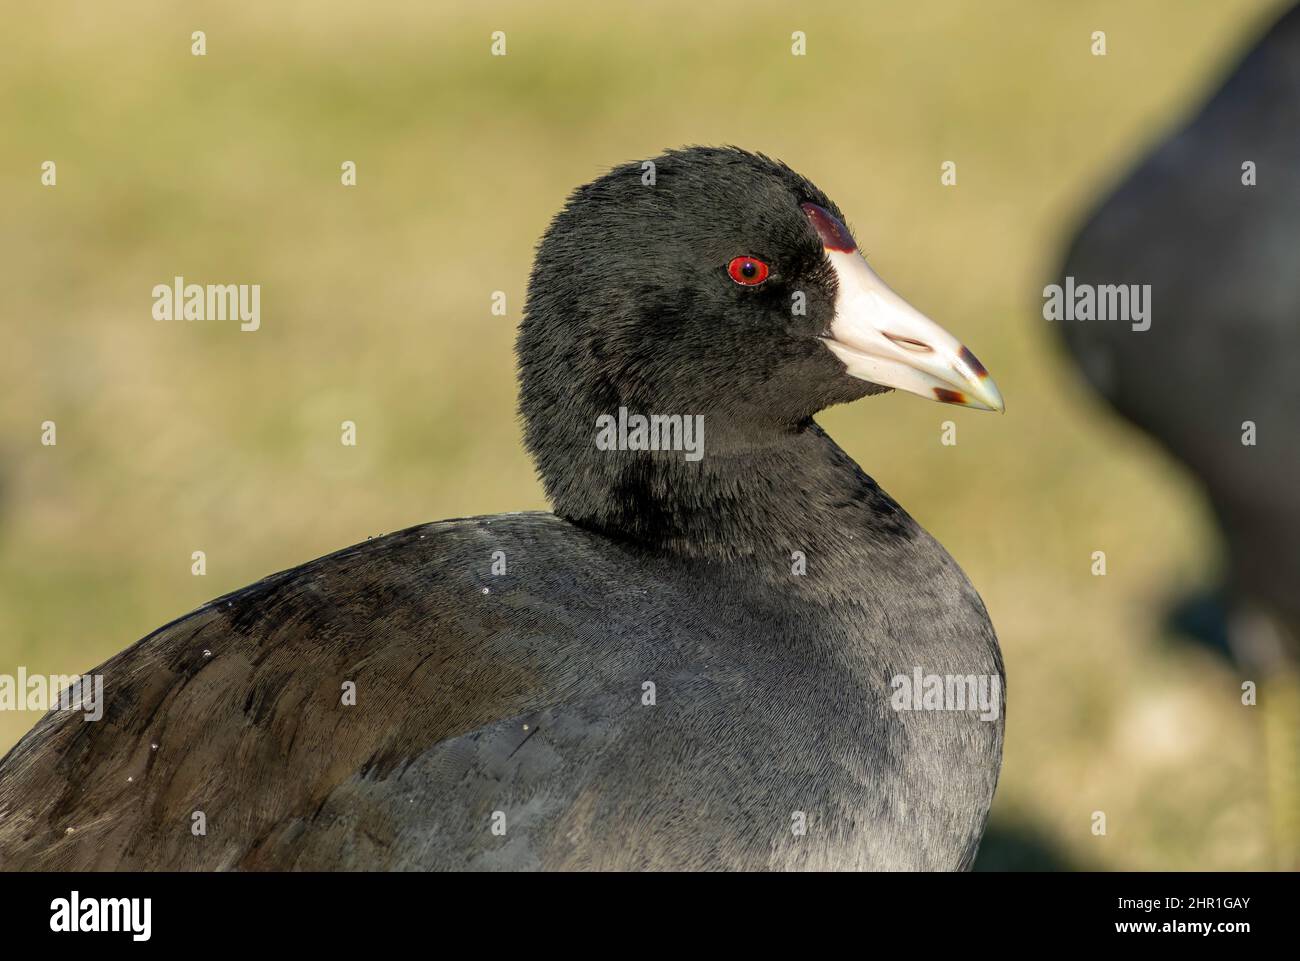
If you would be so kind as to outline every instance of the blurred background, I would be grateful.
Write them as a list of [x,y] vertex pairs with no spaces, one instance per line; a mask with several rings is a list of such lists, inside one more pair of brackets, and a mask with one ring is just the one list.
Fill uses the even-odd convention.
[[[846,3],[466,4],[408,2],[231,4],[54,3],[9,10],[0,60],[0,331],[0,673],[78,673],[218,594],[371,536],[439,518],[547,507],[520,441],[512,348],[535,241],[571,189],[613,165],[688,143],[735,144],[780,158],[815,181],[848,213],[860,244],[891,286],[974,348],[1009,402],[1001,418],[890,395],[824,413],[826,429],[958,559],[984,598],[1001,639],[1009,677],[1006,758],[981,868],[1258,869],[1274,867],[1258,715],[1240,704],[1240,672],[1167,626],[1170,603],[1220,576],[1219,538],[1195,481],[1094,397],[1065,359],[1041,308],[1068,235],[1091,203],[1206,96],[1281,8],[1263,0]],[[151,288],[179,274],[194,283],[261,283],[261,330],[245,334],[232,322],[153,321]],[[0,752],[22,737],[39,715],[0,711]],[[940,445],[941,422],[958,423],[958,445]],[[357,423],[357,447],[340,444],[341,421]],[[957,186],[940,186],[941,163],[957,163]],[[495,30],[507,33],[507,56],[489,55]],[[340,165],[355,161],[357,186],[341,186]],[[807,56],[790,55],[794,30],[806,32]],[[57,163],[57,187],[39,182],[45,160]],[[57,422],[57,446],[40,444],[45,420]],[[207,55],[190,54],[194,30],[206,31]],[[491,314],[493,291],[506,292],[507,317]],[[1107,576],[1092,576],[1095,550],[1107,552]],[[1095,30],[1106,31],[1107,56],[1091,54]],[[1106,812],[1107,835],[1092,834],[1092,812]],[[206,552],[207,575],[190,573],[196,550]]]

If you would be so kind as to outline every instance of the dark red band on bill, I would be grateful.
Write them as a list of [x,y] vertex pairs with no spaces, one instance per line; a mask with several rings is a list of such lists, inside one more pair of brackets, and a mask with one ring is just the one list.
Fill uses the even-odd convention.
[[962,360],[977,377],[982,378],[988,378],[989,374],[982,364],[973,354],[969,349],[963,346],[960,355]]
[[841,252],[852,252],[856,250],[856,244],[845,225],[825,209],[813,203],[803,203],[801,208],[819,235],[825,248]]

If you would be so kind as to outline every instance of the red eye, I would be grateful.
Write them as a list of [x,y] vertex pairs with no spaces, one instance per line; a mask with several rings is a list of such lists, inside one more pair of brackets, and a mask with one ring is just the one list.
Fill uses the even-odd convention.
[[733,259],[729,264],[727,270],[732,280],[739,284],[746,286],[754,286],[763,282],[768,276],[770,271],[768,265],[762,261],[752,257],[742,256]]

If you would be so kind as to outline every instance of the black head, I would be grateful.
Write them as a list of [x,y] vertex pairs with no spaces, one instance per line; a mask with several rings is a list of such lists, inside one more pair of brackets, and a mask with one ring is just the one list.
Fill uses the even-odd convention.
[[[628,163],[575,191],[542,240],[533,270],[519,343],[526,417],[538,400],[547,405],[585,395],[603,409],[696,413],[790,427],[828,405],[865,396],[873,387],[843,375],[843,367],[816,337],[827,330],[834,311],[836,278],[799,204],[816,203],[843,219],[827,196],[789,168],[765,157],[731,148],[695,148],[670,152],[649,163]],[[755,257],[754,274],[766,267],[767,275],[759,284],[738,283],[727,269],[737,257]]]
[[[826,407],[898,386],[940,399],[983,406],[967,381],[986,376],[972,355],[881,284],[858,254],[838,206],[812,183],[778,161],[738,149],[697,147],[669,152],[651,161],[625,164],[575,191],[539,245],[518,340],[526,439],[559,514],[580,516],[592,489],[647,470],[652,461],[682,462],[681,453],[620,451],[617,458],[596,446],[596,418],[620,412],[702,417],[709,454],[760,446],[807,427],[813,414]],[[940,356],[946,365],[937,380],[932,369]],[[959,347],[974,367],[953,353]],[[907,378],[926,378],[921,387]]]

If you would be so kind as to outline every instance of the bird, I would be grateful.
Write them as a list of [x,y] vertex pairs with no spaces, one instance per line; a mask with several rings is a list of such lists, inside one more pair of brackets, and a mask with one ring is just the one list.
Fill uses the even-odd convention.
[[896,389],[975,410],[1004,410],[997,386],[969,348],[890,289],[869,266],[836,204],[784,163],[735,147],[671,148],[652,161],[620,164],[572,193],[538,244],[516,343],[524,440],[553,510],[441,520],[371,539],[241,588],[165,625],[88,673],[103,680],[103,720],[91,724],[75,711],[52,711],[0,761],[0,866],[10,870],[735,870],[964,870],[972,865],[995,791],[1003,750],[1005,672],[996,636],[982,599],[952,557],[827,435],[813,417],[825,408]]
[[1226,642],[1233,661],[1251,678],[1272,681],[1260,702],[1277,720],[1276,774],[1290,785],[1276,788],[1288,867],[1300,864],[1300,547],[1300,314],[1300,277],[1293,260],[1300,241],[1300,142],[1292,133],[1300,127],[1300,7],[1292,7],[1261,34],[1190,118],[1162,137],[1107,196],[1095,203],[1072,233],[1060,263],[1057,285],[1147,287],[1148,317],[1136,325],[1110,320],[1061,320],[1055,326],[1066,352],[1092,389],[1121,416],[1148,435],[1195,477],[1207,499],[1225,549],[1224,587],[1214,593],[1226,599]]

